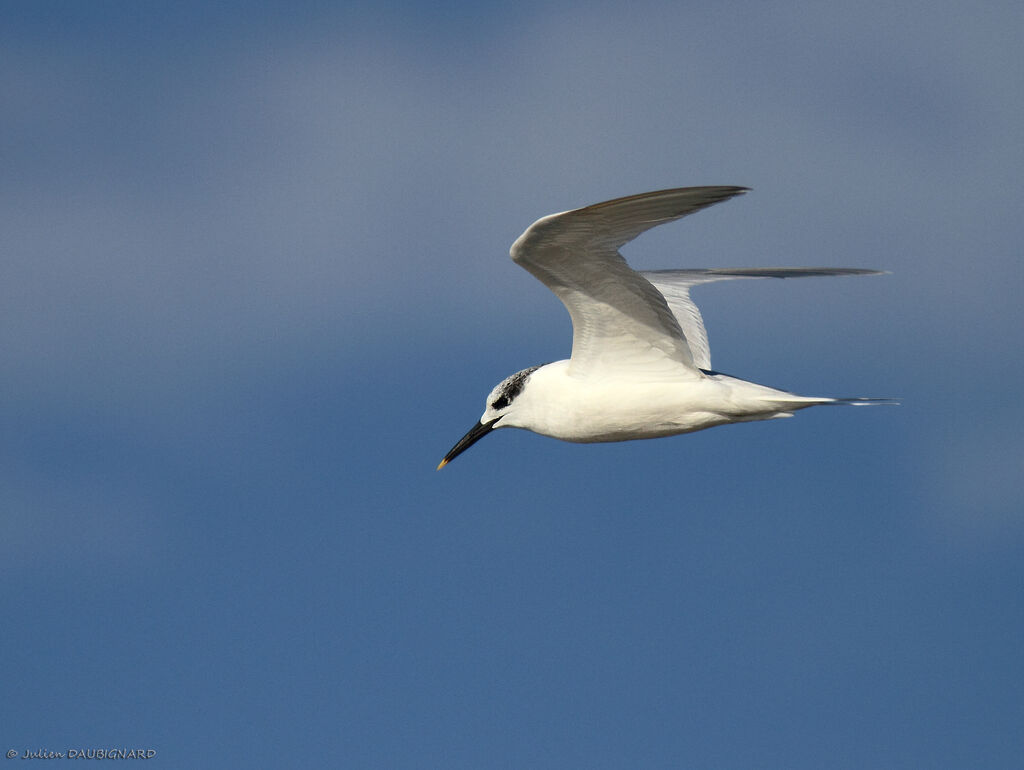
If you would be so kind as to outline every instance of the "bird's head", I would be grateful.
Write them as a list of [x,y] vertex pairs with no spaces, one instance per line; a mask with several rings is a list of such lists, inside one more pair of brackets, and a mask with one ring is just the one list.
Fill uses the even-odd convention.
[[509,424],[517,408],[517,398],[523,393],[530,375],[540,367],[536,366],[518,372],[506,378],[491,390],[486,400],[484,412],[480,419],[455,445],[444,457],[437,468],[439,470],[460,454],[493,430],[500,427],[513,426]]

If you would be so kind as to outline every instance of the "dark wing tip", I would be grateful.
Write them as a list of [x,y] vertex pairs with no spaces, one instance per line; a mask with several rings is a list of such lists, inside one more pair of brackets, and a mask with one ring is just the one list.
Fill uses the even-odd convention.
[[695,186],[691,187],[669,188],[616,198],[589,205],[580,210],[595,210],[627,204],[634,202],[651,201],[661,198],[673,198],[685,196],[698,206],[702,207],[726,200],[732,197],[751,191],[751,188],[740,186]]
[[708,268],[705,272],[709,275],[760,278],[777,278],[781,279],[799,277],[859,276],[888,274],[888,271],[862,268],[828,267],[755,267],[753,268]]

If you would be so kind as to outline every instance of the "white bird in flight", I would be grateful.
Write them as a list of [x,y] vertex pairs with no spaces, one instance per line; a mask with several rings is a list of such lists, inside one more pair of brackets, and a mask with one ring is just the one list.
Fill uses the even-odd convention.
[[798,410],[817,405],[895,403],[889,399],[804,397],[712,371],[708,342],[700,312],[689,296],[690,287],[719,280],[879,274],[876,270],[848,268],[721,268],[633,271],[618,250],[645,231],[746,192],[747,188],[732,186],[705,186],[663,190],[620,198],[538,219],[514,242],[510,257],[551,289],[568,309],[574,327],[571,358],[522,370],[504,379],[488,395],[483,416],[441,460],[438,470],[496,428],[515,427],[570,442],[606,442],[663,437],[731,423],[789,417]]

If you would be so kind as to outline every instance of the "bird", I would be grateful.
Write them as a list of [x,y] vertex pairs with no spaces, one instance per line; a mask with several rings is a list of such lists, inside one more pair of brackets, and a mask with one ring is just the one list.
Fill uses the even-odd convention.
[[623,197],[543,217],[532,224],[511,246],[510,258],[545,284],[567,308],[574,328],[570,358],[524,369],[505,378],[488,394],[482,416],[439,462],[438,471],[485,436],[500,428],[518,428],[569,442],[586,443],[647,439],[693,432],[725,424],[790,417],[798,410],[817,405],[896,403],[893,399],[806,397],[724,374],[712,369],[707,335],[700,312],[690,297],[690,288],[721,280],[876,275],[886,271],[841,267],[713,268],[636,271],[629,266],[618,249],[646,231],[750,191],[742,186],[700,186],[661,190]]

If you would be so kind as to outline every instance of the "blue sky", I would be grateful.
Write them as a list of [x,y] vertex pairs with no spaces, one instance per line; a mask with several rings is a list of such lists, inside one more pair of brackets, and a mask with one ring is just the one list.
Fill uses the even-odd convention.
[[[1021,405],[1024,65],[1020,3],[639,3],[622,4],[24,3],[0,5],[0,260],[0,514],[2,750],[151,747],[162,766],[543,767],[1018,767],[1024,746],[1024,409]],[[553,296],[506,257],[510,242],[539,216],[625,194],[695,184],[742,184],[753,193],[646,235],[626,250],[638,267],[821,265],[888,269],[884,277],[715,285],[697,290],[718,370],[807,394],[899,396],[900,408],[807,410],[790,421],[733,426],[657,441],[579,447],[516,431],[497,432],[437,474],[435,464],[480,414],[487,391],[509,372],[568,355],[569,319]]]

